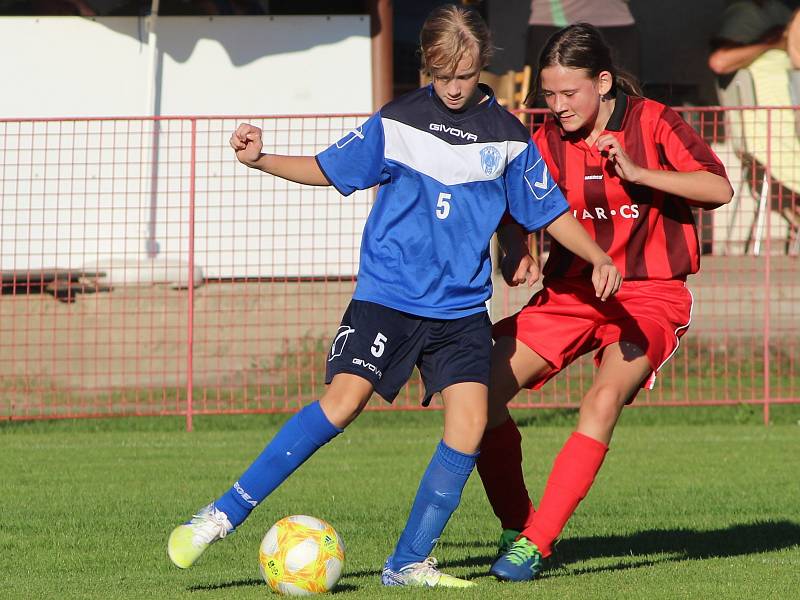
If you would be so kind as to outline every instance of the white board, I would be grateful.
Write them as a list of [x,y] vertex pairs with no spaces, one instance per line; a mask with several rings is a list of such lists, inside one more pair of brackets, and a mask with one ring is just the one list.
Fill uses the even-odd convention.
[[[156,28],[157,47],[162,66],[156,88],[160,99],[157,112],[162,115],[201,115],[359,113],[371,111],[372,103],[369,22],[368,16],[262,16],[158,17]],[[0,102],[0,117],[141,116],[150,114],[148,84],[152,78],[146,20],[135,17],[0,17],[0,81],[4,81]]]

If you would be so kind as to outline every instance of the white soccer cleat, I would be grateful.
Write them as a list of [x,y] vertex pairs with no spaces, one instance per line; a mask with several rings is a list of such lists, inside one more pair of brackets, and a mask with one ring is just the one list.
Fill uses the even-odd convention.
[[212,503],[203,508],[189,521],[177,527],[171,532],[168,542],[168,556],[177,567],[184,569],[189,568],[211,544],[225,537],[234,530],[226,514],[215,507]]
[[462,588],[476,586],[474,582],[452,576],[441,572],[437,567],[437,560],[433,557],[428,557],[424,561],[410,564],[396,571],[392,570],[389,566],[389,560],[385,563],[381,576],[381,581],[384,586],[443,587]]

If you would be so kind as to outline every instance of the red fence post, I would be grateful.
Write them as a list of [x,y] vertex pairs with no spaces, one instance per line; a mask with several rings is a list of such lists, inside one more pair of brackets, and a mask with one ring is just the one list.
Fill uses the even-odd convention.
[[772,180],[771,169],[772,163],[771,140],[772,108],[767,108],[767,136],[766,140],[767,146],[767,164],[765,168],[767,172],[767,187],[768,199],[766,205],[766,230],[764,273],[764,303],[763,358],[764,396],[763,417],[765,426],[769,424],[770,410],[770,395],[771,391],[770,384],[770,308],[771,298],[770,294],[771,274],[771,219],[772,205],[771,198]]
[[190,169],[189,182],[189,222],[188,275],[187,279],[188,285],[187,345],[187,383],[186,430],[191,432],[193,428],[193,338],[194,314],[194,274],[195,196],[196,150],[196,128],[197,122],[196,118],[191,118],[191,127]]

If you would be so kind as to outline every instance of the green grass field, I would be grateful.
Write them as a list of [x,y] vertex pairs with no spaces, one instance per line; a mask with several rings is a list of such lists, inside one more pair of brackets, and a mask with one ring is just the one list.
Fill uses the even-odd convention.
[[[798,598],[800,565],[800,407],[773,407],[774,424],[764,427],[759,410],[749,407],[717,409],[627,409],[598,480],[565,532],[555,559],[539,581],[528,584],[501,584],[485,576],[499,531],[476,475],[469,480],[461,506],[447,528],[435,553],[447,572],[476,579],[480,586],[467,591],[383,589],[377,573],[400,533],[421,475],[440,434],[441,413],[368,413],[310,461],[258,509],[236,534],[213,547],[194,568],[183,572],[170,565],[164,546],[171,528],[225,489],[263,446],[285,416],[198,417],[195,432],[185,433],[181,419],[153,418],[0,424],[0,493],[4,507],[0,528],[0,598],[271,598],[257,571],[257,550],[261,538],[273,521],[288,514],[307,513],[333,522],[348,546],[345,571],[335,597],[579,598]],[[523,433],[529,486],[538,497],[553,458],[570,431],[575,416],[567,412],[517,412]]]

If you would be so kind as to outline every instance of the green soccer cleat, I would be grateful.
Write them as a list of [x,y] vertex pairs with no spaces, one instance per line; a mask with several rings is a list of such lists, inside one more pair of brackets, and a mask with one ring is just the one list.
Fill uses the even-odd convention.
[[177,567],[185,569],[193,565],[205,550],[213,543],[225,537],[234,530],[226,514],[215,507],[212,503],[202,509],[189,521],[177,527],[171,532],[168,542],[168,556]]
[[490,570],[490,574],[502,581],[530,581],[536,578],[542,569],[542,555],[537,545],[523,537],[513,543],[509,550],[495,561]]
[[521,532],[513,529],[503,529],[499,540],[496,558],[498,558],[507,552],[518,538]]
[[381,583],[386,586],[444,587],[455,588],[475,587],[474,582],[459,578],[443,573],[437,569],[437,559],[428,556],[423,562],[413,563],[395,571],[390,568],[388,558],[381,574]]

